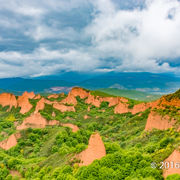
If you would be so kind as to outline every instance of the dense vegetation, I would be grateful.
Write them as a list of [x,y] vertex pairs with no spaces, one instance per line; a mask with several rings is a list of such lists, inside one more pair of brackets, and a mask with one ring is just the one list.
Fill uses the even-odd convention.
[[[173,129],[169,129],[165,131],[158,130],[154,130],[150,132],[145,132],[144,130],[147,118],[150,111],[148,108],[140,117],[139,114],[133,115],[131,113],[121,114],[113,114],[113,107],[108,108],[108,103],[103,102],[99,108],[91,106],[90,111],[87,110],[88,106],[83,100],[77,97],[78,103],[76,107],[76,112],[66,112],[62,113],[51,106],[53,105],[46,105],[44,110],[40,112],[42,116],[49,120],[54,119],[66,123],[68,122],[79,126],[80,130],[74,134],[70,128],[57,126],[48,126],[43,129],[29,129],[21,131],[21,136],[16,146],[7,151],[0,149],[0,179],[20,179],[11,174],[11,170],[16,170],[26,179],[34,179],[38,180],[43,179],[76,180],[82,180],[86,179],[93,180],[119,180],[123,179],[128,180],[139,180],[143,179],[150,180],[159,180],[163,179],[162,172],[160,168],[160,163],[170,155],[174,149],[180,146],[180,134]],[[78,160],[73,158],[78,153],[84,150],[87,146],[90,135],[95,131],[99,132],[104,142],[107,155],[100,160],[95,160],[90,166],[78,167]],[[0,126],[1,140],[7,137],[15,131],[14,121],[21,121],[32,112],[23,115],[19,114],[19,109],[12,108],[12,110],[7,112],[8,107],[4,108],[0,107]],[[167,178],[169,180],[173,180],[180,179],[180,175],[174,175]],[[31,104],[35,107],[37,100],[31,100]],[[151,167],[152,162],[157,164],[156,168]],[[94,91],[93,94],[100,95],[98,91]],[[84,115],[88,115],[89,119],[84,119]],[[52,117],[52,112],[55,112],[56,117]],[[132,105],[137,102],[131,100]]]

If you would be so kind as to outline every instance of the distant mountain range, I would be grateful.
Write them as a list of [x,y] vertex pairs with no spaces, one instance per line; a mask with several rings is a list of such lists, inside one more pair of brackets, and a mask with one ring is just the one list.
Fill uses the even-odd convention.
[[33,91],[36,93],[42,93],[47,92],[51,93],[56,92],[67,92],[74,86],[78,86],[94,90],[98,89],[107,88],[111,88],[127,90],[134,90],[149,93],[160,94],[173,92],[178,89],[179,89],[180,85],[180,77],[176,76],[172,74],[162,74],[146,73],[142,72],[136,73],[135,72],[131,73],[127,72],[128,73],[118,73],[114,72],[106,73],[85,73],[71,72],[62,73],[57,75],[37,77],[35,78],[18,78],[20,77],[12,78],[8,78],[0,79],[0,85],[1,91],[6,91],[13,92],[17,94],[21,93],[24,91]]

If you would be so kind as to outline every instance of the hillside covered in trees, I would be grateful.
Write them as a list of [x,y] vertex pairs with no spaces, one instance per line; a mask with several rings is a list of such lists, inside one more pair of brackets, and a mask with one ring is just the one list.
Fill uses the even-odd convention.
[[180,132],[180,98],[179,94],[180,90],[152,102],[143,102],[107,94],[107,93],[99,91],[91,91],[77,87],[74,87],[67,95],[63,93],[59,94],[44,95],[25,92],[22,96],[18,96],[8,93],[0,93],[0,179],[13,180],[19,179],[40,180],[54,179],[65,180],[143,180],[180,180]]

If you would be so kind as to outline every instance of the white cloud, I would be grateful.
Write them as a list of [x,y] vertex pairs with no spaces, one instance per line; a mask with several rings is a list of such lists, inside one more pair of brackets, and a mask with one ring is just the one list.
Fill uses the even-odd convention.
[[[176,0],[146,0],[146,8],[142,9],[123,10],[118,8],[111,0],[106,0],[86,1],[82,0],[58,1],[59,0],[51,1],[49,0],[45,1],[33,0],[29,1],[21,0],[11,0],[6,3],[0,0],[0,10],[6,10],[15,14],[15,18],[6,17],[0,14],[3,18],[0,19],[0,27],[10,29],[14,29],[26,36],[40,46],[29,53],[14,51],[0,51],[0,77],[15,76],[35,76],[49,74],[53,74],[57,71],[63,70],[90,71],[100,71],[107,72],[112,70],[119,71],[138,71],[161,72],[178,72],[180,69],[177,67],[171,67],[169,63],[180,56],[180,2]],[[61,26],[61,21],[56,17],[50,16],[55,12],[63,12],[67,13],[75,8],[84,7],[87,3],[91,3],[94,8],[93,17],[91,21],[86,27],[79,30],[70,25],[65,27]],[[50,43],[40,44],[44,40],[59,41],[58,47],[54,51]],[[76,43],[75,50],[71,47],[61,48],[60,45],[68,41]],[[91,39],[91,44],[87,43],[87,39]],[[75,23],[81,23],[74,19]],[[78,45],[81,40],[82,44]],[[82,45],[84,41],[84,46]]]
[[71,50],[66,52],[55,50],[49,50],[43,47],[42,47],[35,50],[31,53],[23,53],[11,51],[12,52],[0,52],[0,77],[25,76],[37,76],[51,74],[55,73],[57,71],[62,70],[85,71],[91,71],[97,67],[99,63],[98,59],[95,59],[95,57],[89,55],[88,53],[74,50]]
[[[121,64],[115,69],[123,70],[127,64],[127,69],[132,70],[159,71],[160,68],[162,72],[163,71],[173,71],[177,69],[172,68],[164,61],[165,64],[159,65],[160,60],[164,60],[171,58],[176,58],[180,56],[180,36],[179,32],[180,26],[180,3],[176,0],[153,0],[147,2],[147,8],[142,10],[138,9],[131,10],[119,10],[114,8],[110,0],[99,0],[96,6],[95,6],[100,13],[96,15],[94,19],[90,25],[86,29],[86,33],[92,37],[92,42],[95,49],[99,51],[98,53],[105,58],[112,57],[119,59],[116,65]],[[168,13],[173,11],[174,17],[171,19],[168,18]],[[104,7],[104,4],[110,4],[109,8],[106,12],[106,7]]]

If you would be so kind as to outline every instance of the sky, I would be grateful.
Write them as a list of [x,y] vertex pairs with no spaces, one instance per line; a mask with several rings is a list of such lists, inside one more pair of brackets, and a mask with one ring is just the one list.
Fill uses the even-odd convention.
[[58,74],[62,72],[76,71],[81,72],[108,72],[112,71],[123,72],[142,72],[165,73],[171,73],[180,74],[180,0],[81,0],[48,0],[44,1],[38,0],[0,0],[0,78],[11,77],[36,77],[46,75]]

